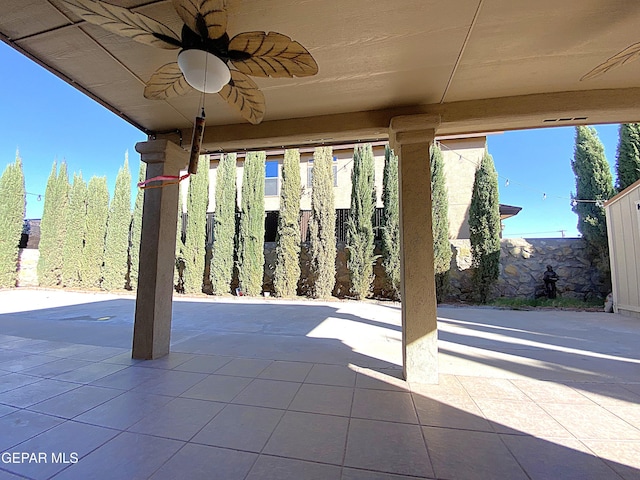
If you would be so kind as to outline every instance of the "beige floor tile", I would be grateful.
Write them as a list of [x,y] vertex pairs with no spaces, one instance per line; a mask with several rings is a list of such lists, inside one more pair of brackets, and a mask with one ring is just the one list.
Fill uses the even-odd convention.
[[526,401],[530,399],[509,380],[505,379],[495,378],[471,377],[459,376],[458,379],[472,398],[487,398],[492,399]]
[[545,381],[541,381],[529,379],[514,379],[510,381],[528,396],[532,400],[537,403],[574,404],[590,405],[592,402],[578,391],[571,387],[560,383]]
[[244,480],[256,458],[255,454],[199,445],[187,444],[151,476],[149,480],[174,480],[178,479],[199,480],[210,480],[214,478],[229,480]]
[[632,442],[592,440],[585,440],[584,442],[590,449],[607,463],[612,468],[626,480],[636,480],[640,479],[640,442],[636,441]]
[[280,380],[298,382],[303,382],[314,365],[310,363],[281,361],[275,361],[259,374],[259,378],[275,380]]
[[294,398],[289,407],[290,410],[300,411],[305,412],[346,416],[350,416],[354,392],[353,388],[324,385],[303,384]]
[[607,410],[623,420],[628,423],[639,429],[640,429],[640,404],[636,404],[632,405],[626,404],[628,405],[610,405],[605,407]]
[[568,431],[536,404],[529,402],[502,401],[493,399],[476,399],[476,403],[480,408],[485,417],[490,421],[496,432],[500,433],[525,434],[536,436],[548,436],[562,438],[573,437]]
[[507,448],[503,444],[498,435],[494,433],[465,431],[442,428],[423,427],[427,446],[437,478],[461,480],[501,479],[518,480],[528,480],[526,475]]
[[420,384],[410,384],[411,391],[416,394],[435,399],[442,397],[446,397],[455,396],[459,397],[464,396],[468,396],[467,392],[459,381],[456,376],[452,375],[441,374],[439,377],[439,383],[434,385]]
[[613,384],[598,384],[593,383],[589,384],[569,384],[575,388],[583,395],[590,399],[595,403],[602,406],[617,405],[640,405],[640,395],[633,392],[621,385]]
[[571,405],[541,404],[540,406],[550,415],[574,435],[580,439],[634,440],[640,440],[640,430],[630,425],[619,418],[602,407],[595,405]]
[[261,452],[285,412],[281,410],[229,404],[193,437],[192,442],[234,449],[256,452]]
[[431,398],[421,396],[414,393],[413,397],[419,420],[421,425],[447,428],[493,432],[493,429],[473,400],[467,396],[456,396],[442,397],[436,400]]
[[433,472],[429,458],[419,426],[359,419],[352,419],[350,424],[345,461],[345,466],[396,474],[422,476],[433,476]]
[[418,421],[410,393],[406,392],[366,389],[356,388],[353,402],[353,406],[351,414],[353,418],[362,418],[407,423],[418,423]]
[[405,381],[400,378],[402,372],[398,370],[383,372],[366,368],[358,368],[357,370],[358,374],[356,380],[356,387],[361,388],[377,389],[382,390],[405,391],[409,391],[409,386]]
[[355,386],[357,372],[347,366],[336,365],[314,364],[311,370],[305,379],[305,383],[327,385],[351,387]]
[[349,420],[342,417],[296,412],[287,412],[282,419],[265,447],[263,453],[303,460],[340,465],[342,464]]
[[526,436],[502,435],[502,439],[532,480],[548,480],[552,479],[573,480],[619,480],[618,476],[608,465],[590,451],[586,446],[576,439],[537,438]]
[[265,455],[261,455],[256,462],[246,479],[249,480],[341,480],[341,468],[333,465],[327,465],[292,459],[281,458]]

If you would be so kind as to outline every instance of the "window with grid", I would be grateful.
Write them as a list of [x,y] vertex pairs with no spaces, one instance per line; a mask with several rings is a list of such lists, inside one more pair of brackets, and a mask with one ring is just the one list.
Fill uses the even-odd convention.
[[267,161],[265,164],[265,196],[277,196],[279,193],[279,168],[278,161]]

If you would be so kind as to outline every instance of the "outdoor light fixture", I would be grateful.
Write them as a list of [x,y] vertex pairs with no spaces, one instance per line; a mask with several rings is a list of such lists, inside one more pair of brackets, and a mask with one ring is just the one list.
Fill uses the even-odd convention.
[[188,83],[197,90],[204,93],[218,93],[224,86],[228,84],[231,78],[230,70],[223,61],[211,53],[198,49],[189,49],[180,52],[177,59],[179,67]]

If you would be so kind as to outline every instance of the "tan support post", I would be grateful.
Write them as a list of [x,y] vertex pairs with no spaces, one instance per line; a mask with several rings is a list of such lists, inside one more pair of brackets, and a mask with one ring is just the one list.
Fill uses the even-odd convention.
[[438,370],[437,319],[435,290],[430,163],[430,147],[433,142],[439,118],[429,115],[393,117],[390,126],[390,143],[399,159],[399,190],[401,266],[402,324],[403,371],[405,381],[416,383],[438,383]]
[[[145,190],[144,195],[138,283],[136,301],[132,356],[136,359],[156,359],[169,353],[172,312],[173,276],[175,261],[175,248],[177,224],[179,185],[171,185],[166,187]],[[141,160],[147,164],[146,179],[161,175],[179,175],[181,169],[186,169],[189,154],[168,140],[151,140],[136,144],[136,151],[141,154]]]

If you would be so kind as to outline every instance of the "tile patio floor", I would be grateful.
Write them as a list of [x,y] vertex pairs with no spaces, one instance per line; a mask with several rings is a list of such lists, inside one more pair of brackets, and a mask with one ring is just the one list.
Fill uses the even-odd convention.
[[[0,479],[62,479],[381,480],[420,479],[640,479],[640,320],[598,313],[513,311],[473,308],[440,307],[440,384],[435,386],[408,385],[400,379],[400,309],[391,304],[233,299],[179,299],[175,302],[171,355],[156,361],[131,361],[133,297],[34,290],[0,291]],[[43,452],[48,463],[9,463],[7,454]],[[52,463],[52,452],[69,462],[77,453],[78,463]]]

